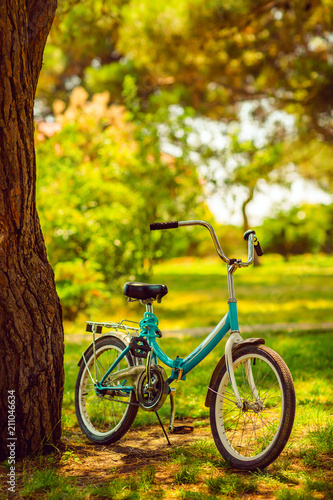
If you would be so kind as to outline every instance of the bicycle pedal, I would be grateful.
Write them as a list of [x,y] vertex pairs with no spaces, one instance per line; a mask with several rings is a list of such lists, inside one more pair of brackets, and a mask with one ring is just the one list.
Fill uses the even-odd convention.
[[171,432],[174,434],[188,434],[193,432],[194,431],[194,427],[193,426],[189,426],[183,425],[185,426],[175,426]]
[[146,339],[141,337],[132,337],[132,338],[129,345],[129,349],[132,355],[137,358],[147,358],[148,354],[151,350],[151,348],[148,343]]

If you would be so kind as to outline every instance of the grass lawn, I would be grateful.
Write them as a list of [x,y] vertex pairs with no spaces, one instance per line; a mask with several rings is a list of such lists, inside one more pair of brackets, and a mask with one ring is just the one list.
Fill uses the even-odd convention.
[[[276,255],[268,255],[261,258],[262,265],[258,267],[250,267],[239,270],[234,274],[235,290],[237,299],[240,325],[248,325],[282,323],[310,323],[333,322],[333,257],[321,255],[292,256],[288,262]],[[167,284],[169,291],[168,295],[164,297],[161,304],[156,304],[154,311],[159,317],[161,330],[173,330],[206,326],[215,326],[227,310],[228,289],[225,264],[217,257],[206,259],[174,259],[156,266],[151,282]],[[82,314],[75,323],[65,323],[65,332],[70,333],[81,333],[86,319],[96,319],[100,321],[118,320],[124,318],[139,320],[144,312],[141,303],[127,303],[120,290],[104,310],[90,313],[88,317]]]
[[[238,306],[240,324],[248,325],[287,322],[310,322],[333,321],[333,258],[324,256],[310,256],[294,257],[287,263],[279,256],[268,255],[261,258],[262,265],[238,270],[234,276],[235,289]],[[228,294],[226,272],[226,267],[218,258],[209,260],[183,260],[159,265],[156,269],[154,281],[166,283],[170,291],[168,295],[158,308],[158,314],[167,327],[172,329],[215,325],[226,311]]]
[[[49,455],[28,458],[16,465],[18,498],[77,499],[148,499],[155,498],[193,500],[237,498],[294,500],[333,499],[333,355],[333,337],[331,331],[315,331],[270,332],[269,327],[265,337],[266,343],[280,354],[289,366],[294,379],[297,402],[295,425],[290,439],[282,455],[262,473],[240,473],[229,468],[217,451],[210,434],[209,421],[209,409],[204,406],[206,390],[212,372],[224,349],[224,341],[188,376],[186,382],[176,383],[176,420],[194,425],[194,433],[182,436],[170,436],[173,447],[168,447],[154,415],[140,410],[132,428],[122,440],[110,447],[94,446],[83,436],[76,421],[74,406],[74,387],[78,370],[77,363],[83,350],[90,341],[90,336],[83,342],[66,341],[65,367],[66,377],[63,408],[63,439],[58,449]],[[260,268],[239,271],[235,278],[241,323],[246,324],[285,322],[318,324],[322,321],[333,321],[332,305],[333,285],[333,259],[326,257],[304,257],[285,262],[268,256]],[[169,295],[154,308],[161,318],[161,330],[212,324],[219,319],[215,309],[226,309],[225,269],[212,260],[202,262],[188,260],[159,265],[154,281],[166,283],[170,290]],[[183,356],[193,350],[203,338],[165,336],[159,343],[170,357]],[[9,467],[5,463],[0,467],[1,479],[0,498],[6,498],[6,475]],[[168,422],[170,407],[168,400],[159,413],[164,423]],[[134,315],[136,306],[129,305],[130,315]],[[221,277],[222,293],[219,297],[220,282],[216,277]],[[168,310],[173,317],[167,320]]]

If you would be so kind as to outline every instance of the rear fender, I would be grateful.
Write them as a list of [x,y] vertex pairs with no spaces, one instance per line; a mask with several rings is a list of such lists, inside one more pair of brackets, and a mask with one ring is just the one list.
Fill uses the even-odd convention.
[[[126,347],[128,346],[130,341],[130,337],[126,334],[121,332],[110,332],[101,336],[97,339],[95,341],[96,343],[99,339],[106,338],[111,338],[109,339],[115,338],[119,339],[123,341]],[[82,355],[78,363],[79,368],[83,362],[83,357],[86,357],[86,355],[93,344],[93,340],[88,347],[86,349]],[[134,365],[136,365],[136,359],[134,359]]]
[[[205,407],[210,407],[210,403],[212,392],[209,388],[213,388],[216,379],[218,375],[218,374],[225,363],[225,355],[223,355],[216,366],[211,377],[210,383],[209,384],[205,402]],[[233,353],[241,347],[248,345],[258,345],[265,344],[265,340],[261,338],[250,338],[242,341],[237,344],[233,347],[232,352]]]

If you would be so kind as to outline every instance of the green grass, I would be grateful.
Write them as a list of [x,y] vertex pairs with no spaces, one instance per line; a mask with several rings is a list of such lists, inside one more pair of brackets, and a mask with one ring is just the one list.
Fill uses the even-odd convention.
[[180,470],[176,472],[175,477],[175,482],[178,484],[194,484],[197,482],[198,476],[198,467],[195,463],[190,465],[183,465]]
[[[166,448],[159,456],[133,461],[133,469],[125,473],[112,466],[112,447],[108,467],[99,479],[100,468],[97,456],[92,466],[90,486],[78,476],[71,476],[72,467],[79,467],[93,455],[104,451],[89,444],[78,427],[74,406],[74,390],[78,369],[77,364],[82,352],[90,341],[90,334],[85,342],[71,342],[67,335],[65,354],[65,384],[63,406],[63,442],[55,452],[47,457],[31,457],[16,466],[20,497],[53,499],[80,498],[90,500],[97,498],[144,500],[154,498],[195,500],[208,499],[241,498],[247,495],[284,500],[333,499],[332,455],[333,451],[333,338],[332,331],[307,331],[297,330],[273,332],[268,330],[264,335],[266,344],[278,352],[288,364],[294,379],[297,403],[295,423],[291,437],[282,455],[262,474],[235,473],[220,456],[211,438],[203,439],[178,447]],[[243,321],[264,322],[305,322],[316,323],[333,320],[332,304],[333,288],[333,258],[319,256],[312,258],[306,256],[286,262],[268,256],[261,268],[241,271],[235,276],[236,292]],[[186,316],[186,325],[208,324],[214,320],[220,307],[225,312],[225,287],[221,296],[215,274],[224,279],[224,268],[211,261],[203,261],[199,267],[196,260],[162,264],[158,267],[155,281],[166,282],[170,288],[170,294],[154,310],[170,328],[174,325],[182,326],[181,314]],[[187,377],[187,381],[176,383],[176,419],[190,421],[196,432],[209,427],[209,409],[204,406],[206,392],[213,369],[224,352],[224,341]],[[159,343],[170,357],[183,357],[193,350],[204,338],[185,337],[180,339],[164,336]],[[151,424],[156,424],[156,415],[140,410],[133,427],[145,437],[139,453],[143,453],[151,438]],[[5,463],[1,469],[0,497],[6,491],[5,478],[8,471]],[[168,422],[170,407],[168,400],[159,413],[164,423]],[[256,308],[251,317],[246,312],[252,303]],[[172,312],[172,321],[166,319],[168,307]]]
[[79,499],[80,497],[73,484],[69,480],[59,476],[55,470],[50,468],[38,471],[35,471],[34,474],[25,478],[24,485],[21,491],[21,496],[24,498],[34,498],[38,495],[44,494],[44,497],[49,500],[64,499],[70,498]]
[[[333,258],[325,256],[312,256],[293,257],[286,263],[281,257],[268,255],[263,257],[261,266],[238,270],[234,276],[236,296],[238,300],[240,323],[246,325],[288,322],[310,322],[333,321],[332,297],[333,293]],[[209,260],[190,260],[187,264],[182,261],[162,264],[156,268],[154,281],[167,284],[170,291],[168,296],[163,300],[162,313],[166,315],[167,328],[204,326],[216,324],[226,309],[227,291],[225,267],[218,258]],[[170,323],[170,319],[174,320],[174,325]]]
[[207,479],[207,484],[210,492],[217,494],[221,494],[228,495],[234,497],[240,494],[253,493],[256,491],[258,483],[258,478],[254,476],[244,477],[238,474],[232,473],[226,476],[220,476],[212,477]]
[[[262,265],[238,270],[234,276],[236,296],[238,300],[238,306],[240,325],[249,325],[279,323],[308,323],[333,322],[332,300],[333,296],[333,257],[321,255],[292,256],[288,262],[276,255],[266,255],[261,258]],[[228,291],[225,265],[218,257],[206,259],[176,259],[159,264],[155,267],[152,282],[166,284],[170,292],[155,308],[159,318],[161,330],[173,330],[203,326],[211,326],[217,323],[227,310]],[[109,306],[105,310],[90,314],[88,319],[83,313],[74,324],[65,324],[65,331],[69,333],[79,333],[84,327],[85,320],[97,318],[102,321],[117,320],[124,318],[138,320],[142,314],[142,306],[137,303],[127,303],[119,289],[119,294],[114,295]]]
[[111,500],[140,500],[139,488],[140,489],[138,482],[133,478],[118,478],[113,480],[102,485],[93,485],[83,490],[83,498],[98,498],[100,499],[105,498]]

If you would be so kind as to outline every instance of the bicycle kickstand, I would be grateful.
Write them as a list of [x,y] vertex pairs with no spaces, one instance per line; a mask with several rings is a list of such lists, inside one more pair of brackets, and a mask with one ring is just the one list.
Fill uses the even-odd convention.
[[174,427],[175,411],[175,393],[176,389],[174,388],[170,388],[170,404],[171,408],[170,413],[169,432],[173,432]]
[[155,411],[155,413],[157,417],[164,434],[168,442],[168,445],[171,446],[171,443],[167,434],[164,427],[159,415],[157,411]]
[[185,434],[193,432],[194,428],[193,426],[184,425],[182,426],[174,426],[175,412],[175,393],[176,389],[174,388],[170,388],[170,397],[171,411],[170,415],[169,432],[176,434]]

